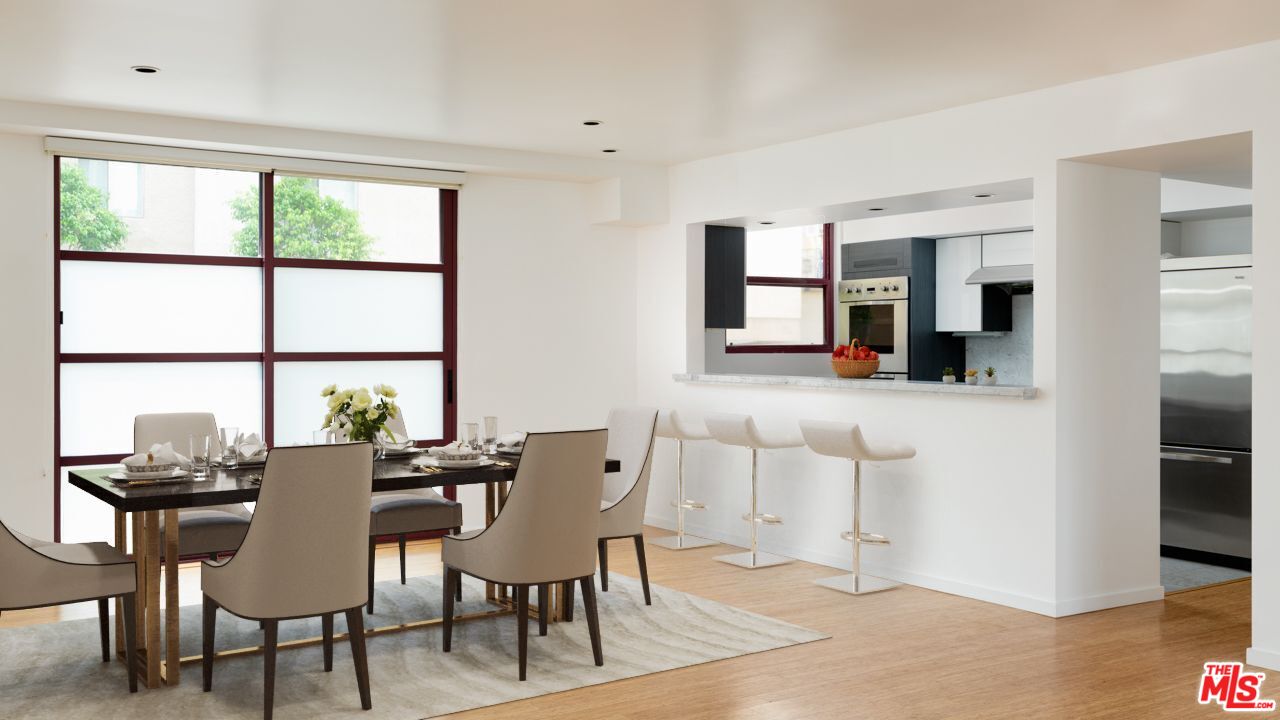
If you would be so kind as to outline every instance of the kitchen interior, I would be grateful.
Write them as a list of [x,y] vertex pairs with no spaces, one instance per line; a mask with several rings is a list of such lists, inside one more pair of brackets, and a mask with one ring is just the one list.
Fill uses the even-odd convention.
[[[737,218],[707,225],[705,366],[708,376],[777,376],[778,384],[855,389],[907,389],[903,384],[936,391],[981,393],[1017,389],[1034,398],[1033,347],[1034,307],[1034,227],[1031,180],[1016,181],[758,217]],[[1161,172],[1160,259],[1151,272],[1161,272],[1160,577],[1167,593],[1249,577],[1251,558],[1251,403],[1252,249],[1251,138],[1247,134],[1118,154],[1116,164]],[[808,329],[814,351],[752,346],[754,313],[746,287],[752,276],[776,274],[751,265],[748,237],[784,228],[826,223],[830,229],[830,327]],[[867,379],[837,379],[830,361],[831,345],[847,345],[854,337],[869,346],[880,358],[876,373]]]

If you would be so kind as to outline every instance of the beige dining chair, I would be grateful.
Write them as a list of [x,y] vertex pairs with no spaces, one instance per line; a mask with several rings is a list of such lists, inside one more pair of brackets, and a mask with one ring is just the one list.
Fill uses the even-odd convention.
[[[406,584],[406,535],[413,533],[436,531],[447,531],[454,535],[460,532],[463,521],[463,512],[461,503],[447,499],[430,487],[374,493],[371,506],[370,535],[368,541],[369,563],[368,581],[369,595],[367,612],[374,614],[374,556],[378,537],[397,535],[399,547],[400,575],[401,585]],[[409,437],[402,411],[398,417],[387,419],[387,428],[398,442]],[[458,599],[461,600],[461,585],[457,587]]]
[[137,657],[135,641],[136,564],[105,543],[70,544],[39,541],[12,530],[0,521],[0,603],[0,612],[97,600],[103,663],[110,661],[108,600],[122,597],[128,683],[130,693],[137,692]]
[[323,624],[325,672],[332,671],[333,615],[345,612],[362,708],[371,709],[362,609],[367,600],[365,543],[367,538],[373,467],[371,443],[344,444],[278,448],[269,451],[253,521],[243,544],[237,554],[220,563],[205,561],[202,568],[203,612],[203,690],[211,691],[215,641],[216,612],[220,608],[245,619],[264,622],[264,718],[272,718],[279,620],[320,616]]
[[602,486],[601,469],[606,457],[607,429],[529,434],[505,505],[488,528],[443,538],[442,554],[445,567],[443,649],[447,653],[451,648],[455,588],[463,573],[494,583],[516,587],[519,680],[526,680],[529,587],[537,585],[539,593],[540,634],[545,636],[550,584],[576,580],[581,584],[595,664],[604,665],[594,590],[595,546],[599,528]]
[[[243,541],[253,514],[241,503],[212,506],[179,510],[179,557],[204,556],[216,560],[219,554],[235,552]],[[189,455],[189,440],[191,436],[208,435],[211,439],[210,458],[220,457],[221,446],[215,416],[210,413],[160,413],[135,416],[134,435],[134,453],[148,452],[154,444],[171,443],[175,451],[184,456]],[[165,531],[163,513],[161,513],[161,548],[166,547],[163,539]]]
[[[621,472],[604,474],[604,486],[598,542],[598,552],[602,591],[608,592],[608,540],[630,538],[634,543],[646,606],[651,604],[643,531],[645,512],[652,462],[657,416],[656,408],[615,408],[609,415],[607,426],[609,432],[607,457],[621,461]],[[566,603],[567,619],[572,619],[572,601]],[[571,587],[566,591],[568,599],[572,597]]]

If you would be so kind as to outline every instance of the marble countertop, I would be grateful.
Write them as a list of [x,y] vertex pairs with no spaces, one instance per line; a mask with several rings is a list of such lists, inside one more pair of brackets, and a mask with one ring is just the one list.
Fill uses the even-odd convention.
[[843,390],[871,390],[949,395],[972,395],[1003,397],[1027,400],[1036,397],[1037,388],[1028,386],[996,385],[969,385],[962,382],[951,384],[941,382],[876,379],[846,379],[833,377],[731,374],[701,374],[682,373],[673,375],[673,379],[679,382],[733,385],[760,385]]

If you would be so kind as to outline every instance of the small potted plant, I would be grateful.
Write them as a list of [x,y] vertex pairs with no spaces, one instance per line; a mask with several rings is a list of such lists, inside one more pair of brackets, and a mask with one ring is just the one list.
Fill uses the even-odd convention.
[[987,367],[984,372],[985,376],[983,380],[983,385],[997,385],[997,380],[996,371],[994,367]]
[[952,384],[956,382],[955,370],[951,367],[945,367],[942,374],[942,382]]
[[978,369],[967,369],[965,372],[965,382],[969,385],[976,385],[978,382]]

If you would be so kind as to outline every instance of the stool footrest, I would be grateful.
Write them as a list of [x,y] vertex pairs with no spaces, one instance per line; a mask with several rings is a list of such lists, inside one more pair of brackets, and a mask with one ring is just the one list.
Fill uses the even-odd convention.
[[[863,532],[858,540],[862,544],[887,545],[891,544],[890,540],[885,536],[873,533],[867,533]],[[850,531],[841,532],[841,538],[846,541],[853,541],[855,535]]]
[[778,525],[783,524],[783,519],[779,516],[766,513],[759,513],[753,518],[749,512],[742,516],[743,521],[751,522],[753,521],[757,523],[773,525]]
[[705,503],[687,499],[683,501],[671,501],[671,507],[682,508],[688,510],[705,510],[706,508]]

